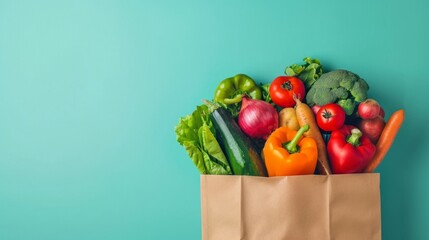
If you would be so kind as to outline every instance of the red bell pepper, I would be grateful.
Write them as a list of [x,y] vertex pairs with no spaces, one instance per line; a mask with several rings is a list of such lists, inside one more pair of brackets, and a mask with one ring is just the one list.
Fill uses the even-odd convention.
[[370,140],[367,136],[363,135],[359,129],[350,125],[345,125],[338,130],[333,131],[327,145],[327,149],[332,168],[334,174],[357,173],[362,172],[362,171],[374,156],[376,149],[375,145]]

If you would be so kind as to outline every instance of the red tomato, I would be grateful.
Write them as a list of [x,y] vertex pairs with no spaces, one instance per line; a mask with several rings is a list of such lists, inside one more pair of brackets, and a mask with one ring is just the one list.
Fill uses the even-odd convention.
[[294,96],[302,101],[305,96],[305,87],[302,81],[298,78],[290,76],[280,76],[273,80],[270,86],[269,91],[272,101],[277,105],[284,108],[289,107],[293,107],[296,103],[294,99]]
[[335,103],[330,103],[321,107],[317,113],[316,117],[317,123],[320,128],[325,131],[333,131],[341,128],[344,124],[346,115],[344,110],[342,107]]

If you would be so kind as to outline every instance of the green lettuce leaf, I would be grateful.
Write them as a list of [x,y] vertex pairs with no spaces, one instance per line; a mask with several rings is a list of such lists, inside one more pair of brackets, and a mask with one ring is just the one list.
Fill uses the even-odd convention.
[[302,80],[307,90],[312,86],[323,73],[323,69],[321,64],[319,60],[307,57],[302,60],[306,63],[302,65],[294,64],[290,66],[285,69],[285,74],[289,76],[295,76]]
[[207,106],[201,105],[196,108],[192,115],[188,115],[180,119],[178,124],[175,129],[177,140],[185,149],[201,174],[214,174],[225,175],[232,174],[232,172],[228,162],[218,142],[215,137],[215,129],[209,117],[210,112]]
[[262,100],[263,100],[271,104],[273,104],[269,91],[270,85],[270,83],[268,83],[262,84],[261,82],[260,86],[262,94]]

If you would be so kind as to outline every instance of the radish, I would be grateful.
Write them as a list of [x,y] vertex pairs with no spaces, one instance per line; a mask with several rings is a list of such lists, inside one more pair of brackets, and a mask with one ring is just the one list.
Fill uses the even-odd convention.
[[358,115],[363,119],[373,119],[379,116],[381,107],[377,101],[373,99],[368,99],[363,102],[360,103],[358,107]]
[[376,116],[375,118],[371,119],[363,119],[359,121],[357,127],[370,139],[372,143],[376,144],[384,128],[385,124],[385,123],[384,119],[380,116]]

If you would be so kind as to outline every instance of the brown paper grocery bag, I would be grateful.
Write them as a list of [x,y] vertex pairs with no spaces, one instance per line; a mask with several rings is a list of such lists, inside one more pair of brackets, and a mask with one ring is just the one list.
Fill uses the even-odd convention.
[[268,178],[262,177],[238,176],[201,175],[202,236],[204,240],[275,240],[280,239],[303,240],[334,240],[364,240],[381,239],[380,181],[379,174],[372,173],[368,174],[350,174],[325,176],[313,175]]

